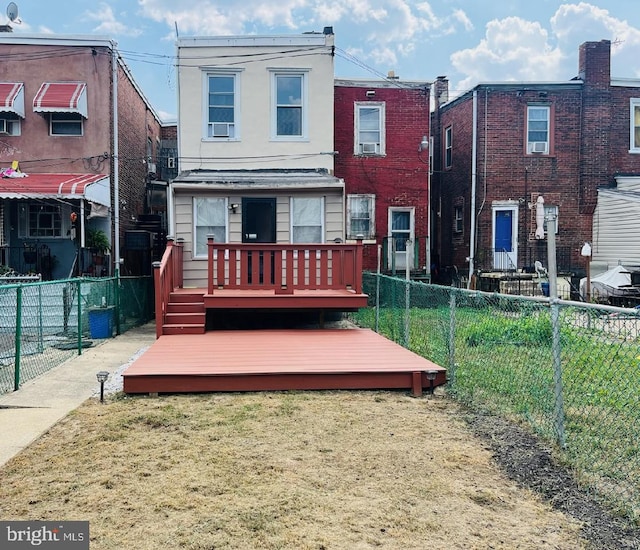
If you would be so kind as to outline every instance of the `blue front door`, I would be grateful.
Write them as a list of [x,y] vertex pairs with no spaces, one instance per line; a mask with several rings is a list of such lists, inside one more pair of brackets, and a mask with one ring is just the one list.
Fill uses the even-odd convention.
[[517,242],[516,238],[517,224],[517,211],[514,207],[494,208],[494,217],[493,268],[499,270],[515,270],[517,267]]

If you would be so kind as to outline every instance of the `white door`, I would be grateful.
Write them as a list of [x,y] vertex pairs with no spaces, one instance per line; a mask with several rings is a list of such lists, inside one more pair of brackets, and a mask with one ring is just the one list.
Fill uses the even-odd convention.
[[408,262],[412,265],[413,261],[413,244],[415,239],[414,228],[414,208],[389,208],[389,230],[388,249],[387,253],[388,263],[387,268],[393,270],[405,270]]

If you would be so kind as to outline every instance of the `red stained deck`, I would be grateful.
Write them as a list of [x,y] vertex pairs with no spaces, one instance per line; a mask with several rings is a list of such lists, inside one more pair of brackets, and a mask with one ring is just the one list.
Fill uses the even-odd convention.
[[431,388],[426,371],[437,371],[434,387],[446,383],[446,370],[437,365],[367,329],[294,329],[290,330],[263,330],[211,331],[201,334],[163,335],[124,372],[124,393],[160,393],[298,390],[370,389],[406,389],[417,395]]

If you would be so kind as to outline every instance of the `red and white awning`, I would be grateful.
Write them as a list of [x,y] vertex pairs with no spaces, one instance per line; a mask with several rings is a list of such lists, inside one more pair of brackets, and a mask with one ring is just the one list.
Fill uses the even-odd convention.
[[81,114],[85,118],[87,118],[87,108],[86,83],[82,82],[44,82],[33,99],[33,112],[65,112]]
[[24,100],[24,85],[20,82],[0,82],[0,112],[12,112],[23,118],[25,117]]
[[86,199],[105,206],[110,206],[110,181],[109,176],[102,174],[78,174],[53,173],[49,174],[30,174],[24,177],[6,177],[0,178],[0,198],[9,199]]

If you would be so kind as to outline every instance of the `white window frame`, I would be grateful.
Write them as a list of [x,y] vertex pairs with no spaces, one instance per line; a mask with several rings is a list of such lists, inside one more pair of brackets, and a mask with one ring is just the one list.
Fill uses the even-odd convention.
[[[386,117],[385,102],[356,102],[354,113],[354,154],[366,156],[384,156],[386,153],[386,130],[385,123]],[[374,142],[361,140],[361,132],[367,131],[361,129],[360,119],[361,121],[360,112],[365,109],[374,109],[378,111],[378,125],[379,139]]]
[[[270,69],[271,75],[271,123],[270,125],[272,141],[308,141],[308,135],[308,69]],[[284,134],[279,136],[278,131],[278,107],[299,107],[294,104],[278,104],[278,80],[282,77],[297,77],[301,79],[301,100],[300,104],[301,114],[301,133],[293,135]]]
[[193,244],[192,257],[195,259],[208,259],[207,246],[207,239],[205,233],[204,252],[198,249],[202,249],[202,243],[198,241],[198,214],[199,201],[215,201],[220,203],[222,209],[225,222],[224,223],[224,230],[225,238],[224,242],[228,242],[229,238],[229,218],[228,199],[220,197],[209,197],[197,196],[193,198],[192,213],[193,217],[192,226],[193,236],[192,234]]
[[9,136],[17,136],[21,135],[21,120],[19,116],[15,115],[12,116],[12,113],[4,112],[0,112],[0,137]]
[[[630,98],[630,144],[629,153],[640,153],[640,98]],[[639,114],[636,120],[636,112]],[[638,135],[636,140],[636,130]]]
[[[44,240],[54,239],[56,240],[68,238],[67,234],[70,228],[69,215],[71,211],[71,207],[63,204],[23,202],[19,205],[18,214],[18,234],[20,238]],[[48,235],[38,234],[38,225],[32,227],[32,211],[42,210],[51,215],[57,215],[60,221],[59,232]],[[55,232],[55,223],[50,229]],[[36,216],[39,212],[34,212]]]
[[[203,141],[212,141],[219,142],[240,141],[241,137],[241,126],[240,122],[241,118],[240,105],[240,86],[241,82],[240,75],[241,71],[237,70],[205,70],[203,73],[203,97],[202,101],[203,107],[203,128],[202,133],[203,137]],[[233,122],[229,123],[220,121],[209,121],[209,79],[212,77],[226,77],[233,78],[233,93],[234,97],[233,110]],[[229,136],[215,136],[210,131],[211,125],[216,124],[230,124]]]
[[459,234],[463,232],[464,228],[464,210],[463,205],[454,205],[454,223],[453,230],[454,228],[454,233]]
[[352,222],[354,218],[353,212],[360,209],[354,209],[354,203],[363,200],[368,200],[369,204],[367,213],[369,222],[369,231],[363,234],[364,240],[370,240],[375,238],[375,194],[349,194],[347,197],[347,239],[357,239],[357,234],[352,232]]
[[[49,135],[59,137],[82,137],[84,134],[84,117],[78,113],[53,113],[49,113]],[[79,124],[80,133],[54,133],[54,118],[56,118],[55,123],[58,125],[63,124],[74,127]]]
[[[526,132],[527,148],[527,154],[537,155],[538,154],[549,154],[550,148],[551,116],[551,109],[549,105],[532,104],[527,106],[527,128]],[[534,110],[540,111],[541,110],[546,112],[546,139],[542,140],[533,140],[529,138],[532,132],[540,133],[543,130],[533,129],[530,127],[532,122],[540,122],[542,119],[531,120],[531,112]]]
[[444,131],[444,164],[445,168],[451,168],[452,164],[452,126],[447,126]]
[[[325,242],[325,198],[316,196],[299,196],[290,198],[290,237],[291,243],[304,242],[302,241],[297,241],[294,236],[296,225],[294,221],[295,216],[296,202],[298,200],[318,200],[320,203],[320,217],[319,224],[318,223],[309,224],[303,227],[320,227],[320,239],[319,243],[313,243],[316,244],[321,244]],[[317,222],[319,220],[313,220]]]

